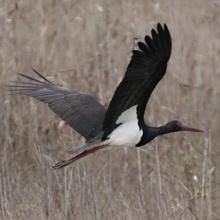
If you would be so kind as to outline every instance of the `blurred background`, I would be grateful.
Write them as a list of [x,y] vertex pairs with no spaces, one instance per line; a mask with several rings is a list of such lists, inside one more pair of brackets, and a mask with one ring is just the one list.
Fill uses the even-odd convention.
[[[220,67],[219,63],[220,49],[220,0],[178,0],[174,1],[138,0],[117,1],[85,0],[66,0],[62,1],[52,0],[27,1],[23,0],[2,0],[0,6],[0,126],[0,220],[14,219],[19,220],[28,219],[37,220],[42,219],[111,220],[115,219],[136,220],[144,219],[153,220],[215,220],[220,219],[220,136]],[[145,115],[146,121],[151,125],[160,125],[172,119],[178,119],[189,125],[205,129],[204,134],[188,133],[178,133],[160,137],[142,148],[118,149],[114,148],[100,151],[79,161],[64,169],[51,171],[51,165],[56,161],[66,157],[65,150],[83,143],[83,139],[64,123],[43,104],[31,98],[9,95],[5,86],[9,81],[18,80],[17,72],[31,73],[31,67],[35,68],[50,80],[60,85],[95,95],[107,107],[114,91],[125,71],[130,58],[135,38],[143,39],[158,22],[167,23],[173,39],[173,49],[166,76],[154,92]]]

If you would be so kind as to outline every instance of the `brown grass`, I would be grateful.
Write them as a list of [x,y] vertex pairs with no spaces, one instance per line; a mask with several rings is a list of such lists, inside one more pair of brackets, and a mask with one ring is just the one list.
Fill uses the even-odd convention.
[[[220,161],[219,133],[220,129],[220,67],[219,63],[220,51],[220,3],[216,0],[156,1],[136,0],[102,1],[98,0],[70,1],[39,0],[21,1],[3,0],[0,6],[0,79],[1,86],[0,107],[0,219],[4,220],[43,219],[65,219],[88,220],[118,219],[135,220],[143,219],[154,220],[214,220],[220,219],[220,175],[219,171]],[[30,98],[9,96],[3,86],[11,80],[16,80],[18,71],[28,73],[33,66],[54,81],[60,84],[96,95],[106,106],[109,101],[117,84],[123,75],[130,56],[134,37],[143,38],[158,21],[167,23],[173,36],[173,51],[166,77],[162,81],[152,97],[146,113],[146,119],[150,124],[159,125],[171,119],[178,119],[207,131],[203,134],[180,133],[161,137],[139,150],[133,148],[128,150],[120,149],[103,150],[80,161],[65,169],[55,171],[51,170],[51,159],[56,160],[65,157],[63,151],[84,141],[79,135],[72,132],[71,128],[62,125],[59,118],[49,111],[46,106]]]

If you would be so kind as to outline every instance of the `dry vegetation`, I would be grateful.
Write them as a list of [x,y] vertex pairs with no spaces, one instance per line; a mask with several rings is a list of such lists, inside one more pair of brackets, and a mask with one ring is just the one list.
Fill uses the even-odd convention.
[[[220,148],[219,144],[220,120],[220,67],[219,63],[220,51],[220,4],[218,0],[155,1],[137,0],[119,1],[73,0],[58,1],[52,0],[26,1],[2,0],[0,6],[0,81],[1,85],[0,108],[0,219],[5,220],[11,219],[16,220],[66,219],[87,220],[117,219],[136,220],[142,219],[155,220],[220,220]],[[129,61],[134,37],[143,38],[158,21],[167,23],[173,36],[173,51],[167,74],[154,93],[146,114],[146,119],[150,124],[159,125],[171,119],[178,119],[196,127],[205,128],[206,132],[201,134],[180,133],[161,137],[141,149],[119,149],[103,150],[80,161],[65,169],[55,171],[51,170],[51,163],[66,156],[62,151],[83,142],[82,138],[65,125],[42,104],[30,98],[9,96],[4,88],[4,84],[17,79],[16,71],[29,73],[32,66],[57,83],[96,95],[106,106],[117,84],[120,80]]]

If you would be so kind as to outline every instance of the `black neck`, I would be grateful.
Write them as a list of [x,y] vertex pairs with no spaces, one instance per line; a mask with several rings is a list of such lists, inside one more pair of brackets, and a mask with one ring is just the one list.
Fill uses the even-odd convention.
[[141,128],[143,132],[143,134],[141,140],[136,146],[141,146],[149,142],[155,138],[155,137],[166,134],[179,131],[179,130],[174,129],[173,127],[167,126],[167,124],[159,127],[154,127],[148,126],[144,124],[142,124]]
[[162,135],[166,134],[180,131],[181,130],[177,127],[172,127],[167,125],[169,124],[166,124],[161,126],[156,128],[158,131],[158,135]]

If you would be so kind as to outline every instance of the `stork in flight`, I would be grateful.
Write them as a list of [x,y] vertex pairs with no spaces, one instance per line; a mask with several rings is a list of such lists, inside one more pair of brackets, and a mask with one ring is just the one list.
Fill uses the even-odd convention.
[[33,97],[38,100],[45,103],[69,125],[86,139],[86,144],[69,151],[73,156],[67,160],[61,160],[52,167],[56,169],[66,166],[79,159],[100,149],[110,146],[134,146],[139,147],[144,145],[160,135],[181,131],[202,132],[202,130],[185,126],[179,121],[175,120],[171,121],[166,124],[159,127],[152,127],[145,124],[144,119],[145,108],[152,93],[157,84],[163,77],[166,71],[168,61],[171,55],[172,43],[170,33],[166,23],[163,27],[159,22],[156,29],[152,29],[151,36],[145,36],[145,41],[137,43],[138,49],[133,50],[132,56],[123,79],[117,88],[107,109],[107,110],[92,96],[56,85],[47,79],[33,68],[34,73],[38,76],[38,79],[19,73],[19,75],[29,80],[28,82],[15,82],[11,85],[11,91],[19,94]]

